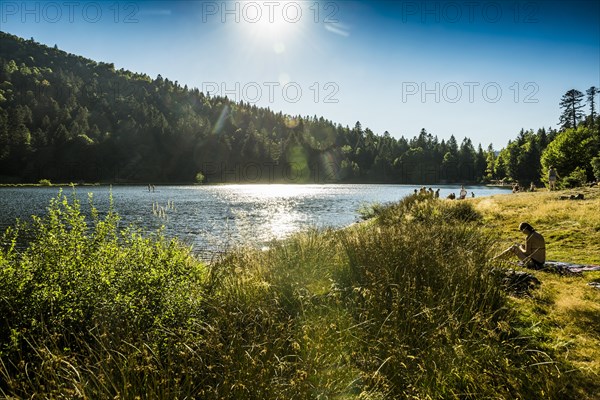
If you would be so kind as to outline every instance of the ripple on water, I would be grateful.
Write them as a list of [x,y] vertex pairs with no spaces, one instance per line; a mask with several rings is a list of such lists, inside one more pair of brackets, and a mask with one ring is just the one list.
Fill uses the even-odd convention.
[[[154,192],[148,192],[145,186],[117,186],[112,188],[115,208],[122,218],[122,224],[133,223],[147,230],[155,230],[163,226],[168,237],[178,237],[206,259],[236,244],[246,244],[260,247],[275,239],[282,239],[300,230],[311,228],[340,227],[354,223],[358,218],[357,210],[363,203],[386,203],[396,201],[409,194],[420,185],[270,185],[261,185],[171,186],[161,186]],[[58,194],[59,188],[30,187],[26,188],[0,188],[0,228],[4,229],[15,222],[15,218],[27,219],[32,214],[40,215],[44,214],[51,198]],[[110,187],[78,187],[74,190],[82,204],[82,209],[87,210],[87,193],[92,191],[95,205],[102,213],[108,211]],[[506,193],[505,189],[480,186],[468,186],[466,190],[475,192],[477,196]],[[459,186],[438,186],[442,197],[459,190]],[[158,206],[164,209],[160,216],[152,211]],[[62,193],[71,197],[73,189],[65,188]]]

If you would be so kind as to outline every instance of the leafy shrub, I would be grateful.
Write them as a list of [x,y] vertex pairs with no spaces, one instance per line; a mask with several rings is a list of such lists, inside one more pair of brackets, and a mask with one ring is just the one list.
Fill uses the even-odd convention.
[[600,156],[599,156],[592,158],[591,163],[593,173],[596,180],[599,181],[600,179]]
[[[542,173],[542,180],[547,183],[548,175],[548,170],[550,166],[554,166],[561,176],[565,177],[571,175],[579,167],[590,168],[590,163],[593,156],[592,152],[594,140],[593,135],[593,130],[581,124],[575,129],[567,129],[558,133],[542,153],[541,162],[543,168]],[[570,184],[576,184],[575,180]]]
[[564,178],[564,183],[566,187],[570,188],[574,188],[583,186],[587,181],[586,171],[578,166],[571,174]]
[[38,182],[40,186],[52,186],[52,184],[50,180],[46,179],[40,179],[42,180],[38,180],[40,181]]
[[6,384],[22,396],[38,384],[47,387],[53,378],[44,379],[47,366],[62,358],[79,367],[86,365],[86,358],[98,356],[97,352],[110,343],[112,356],[130,344],[128,355],[142,338],[154,338],[146,344],[147,349],[155,350],[168,330],[184,329],[191,324],[202,320],[200,304],[203,300],[202,289],[207,269],[191,256],[190,251],[174,241],[166,239],[159,233],[147,237],[134,228],[118,229],[119,218],[111,209],[103,218],[92,204],[89,218],[83,214],[77,199],[70,202],[60,193],[51,203],[46,217],[34,217],[31,226],[21,225],[7,231],[2,242],[6,244],[0,255],[0,355],[13,360],[5,374],[12,377]]

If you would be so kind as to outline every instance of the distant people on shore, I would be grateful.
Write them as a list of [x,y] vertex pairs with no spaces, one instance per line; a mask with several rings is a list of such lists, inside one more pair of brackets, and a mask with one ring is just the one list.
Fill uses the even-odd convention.
[[530,189],[529,187],[530,192],[535,192],[536,190],[537,189],[535,184],[533,183],[535,182],[531,182],[530,185]]
[[515,255],[526,267],[534,269],[541,269],[544,265],[546,256],[545,247],[545,238],[539,233],[527,222],[522,222],[519,226],[519,230],[526,235],[525,245],[515,244],[493,258],[493,259],[506,258],[506,256]]
[[[424,186],[417,189],[416,188],[412,191],[414,196],[425,196],[436,199],[439,199],[441,195],[440,193],[441,189],[439,188],[435,189],[435,190],[431,187],[426,187]],[[462,184],[460,191],[458,195],[454,192],[453,192],[446,196],[446,199],[454,200],[457,199],[466,199],[469,193]],[[469,197],[474,198],[475,194],[472,190]]]
[[560,177],[557,172],[554,166],[550,166],[548,173],[549,191],[555,190],[556,189],[556,185],[557,179],[558,178]]
[[518,183],[519,182],[515,183],[514,183],[512,187],[512,193],[518,193],[520,191],[520,187]]

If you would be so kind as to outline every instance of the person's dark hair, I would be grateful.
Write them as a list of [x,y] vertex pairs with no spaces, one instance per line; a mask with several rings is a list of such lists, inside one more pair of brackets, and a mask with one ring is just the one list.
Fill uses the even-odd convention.
[[525,230],[529,230],[531,232],[535,231],[534,230],[534,229],[530,224],[526,222],[522,222],[519,226],[519,230],[523,231]]

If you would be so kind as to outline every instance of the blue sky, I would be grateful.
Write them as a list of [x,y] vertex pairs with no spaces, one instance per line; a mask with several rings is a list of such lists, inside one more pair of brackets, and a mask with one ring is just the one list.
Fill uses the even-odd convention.
[[145,73],[154,78],[159,74],[183,84],[293,115],[317,115],[352,127],[357,120],[380,135],[386,130],[394,136],[414,137],[423,128],[443,140],[454,134],[459,141],[466,136],[485,147],[491,143],[499,150],[522,129],[556,126],[560,111],[558,105],[561,95],[573,87],[583,92],[592,85],[600,87],[600,6],[595,1],[398,1],[376,2],[342,1],[272,1],[25,2],[1,1],[1,30],[100,61],[111,62],[117,67]]

